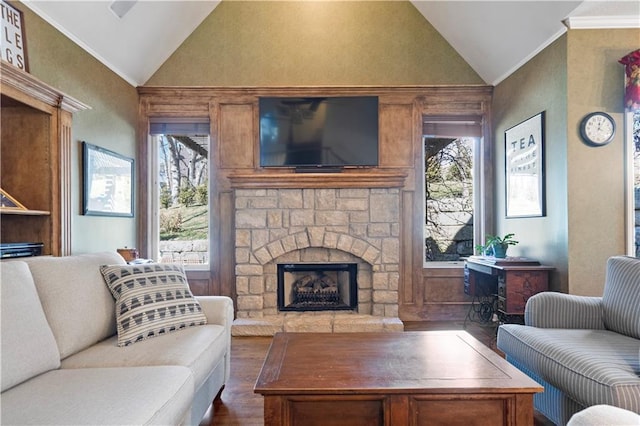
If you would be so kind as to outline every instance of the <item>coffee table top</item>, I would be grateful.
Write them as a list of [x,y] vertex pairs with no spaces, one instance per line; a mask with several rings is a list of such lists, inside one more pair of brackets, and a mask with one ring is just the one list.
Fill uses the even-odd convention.
[[417,331],[412,332],[362,333],[277,333],[274,338],[254,388],[255,393],[264,394],[385,393],[532,393],[543,391],[542,387],[490,349],[464,331]]

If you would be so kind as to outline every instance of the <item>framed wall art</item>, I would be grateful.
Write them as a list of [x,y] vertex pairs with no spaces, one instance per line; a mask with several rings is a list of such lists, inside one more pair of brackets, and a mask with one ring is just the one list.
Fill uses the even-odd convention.
[[505,131],[505,154],[506,218],[546,216],[544,163],[544,111]]
[[26,39],[23,15],[21,11],[6,1],[0,1],[1,15],[2,47],[0,56],[2,60],[24,71],[29,72],[27,57]]
[[109,150],[88,143],[83,141],[83,215],[118,216],[133,217],[133,190],[134,160]]

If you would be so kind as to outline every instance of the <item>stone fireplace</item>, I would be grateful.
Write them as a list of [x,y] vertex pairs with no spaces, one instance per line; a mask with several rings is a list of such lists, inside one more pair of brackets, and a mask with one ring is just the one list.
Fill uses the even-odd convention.
[[[402,324],[398,318],[399,246],[400,191],[396,188],[276,189],[240,189],[235,189],[235,241],[237,309],[237,318],[233,326],[234,335],[271,335],[278,331],[357,331],[402,330]],[[355,264],[357,279],[355,284],[357,296],[352,309],[344,310],[313,309],[309,311],[289,311],[278,308],[278,265],[291,265],[299,263],[314,264]]]

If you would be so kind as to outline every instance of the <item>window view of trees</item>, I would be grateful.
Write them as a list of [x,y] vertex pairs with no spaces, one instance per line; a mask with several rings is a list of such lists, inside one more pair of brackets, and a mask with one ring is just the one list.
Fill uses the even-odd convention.
[[425,261],[455,261],[474,254],[473,211],[473,154],[474,138],[432,138],[428,137],[424,139],[425,165],[425,245]]
[[158,147],[158,160],[159,232],[159,256],[161,262],[180,262],[190,264],[208,264],[209,236],[208,183],[209,179],[209,136],[188,136],[167,134],[153,135]]

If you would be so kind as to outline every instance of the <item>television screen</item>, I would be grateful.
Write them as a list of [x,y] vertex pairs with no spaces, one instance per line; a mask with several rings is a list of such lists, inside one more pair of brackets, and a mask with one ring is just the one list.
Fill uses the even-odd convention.
[[290,166],[301,167],[378,166],[378,98],[374,96],[354,97],[264,97],[259,99],[260,135],[260,166],[265,167],[275,167]]

